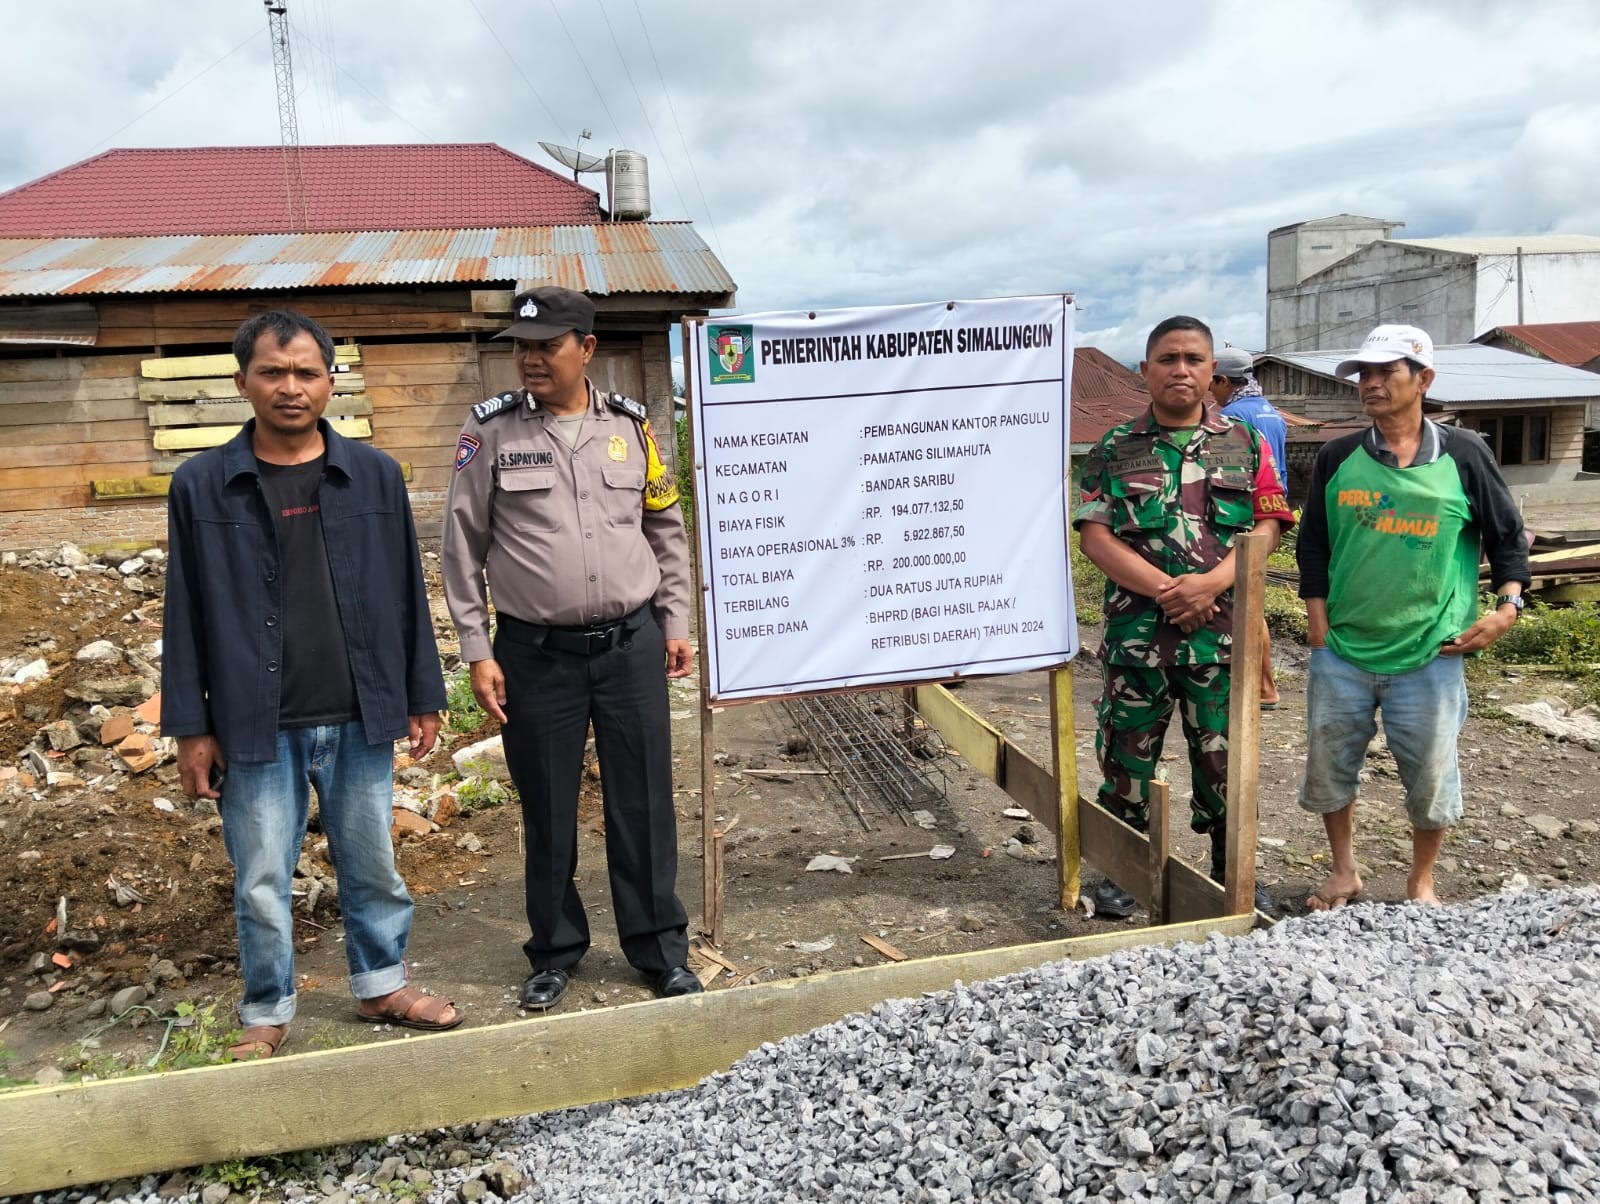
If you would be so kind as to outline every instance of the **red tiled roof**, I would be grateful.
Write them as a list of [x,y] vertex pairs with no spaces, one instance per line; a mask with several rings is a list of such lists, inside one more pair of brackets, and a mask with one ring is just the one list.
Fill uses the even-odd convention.
[[1151,404],[1148,392],[1141,377],[1098,349],[1087,347],[1075,348],[1072,376],[1071,417],[1071,439],[1074,444],[1095,442],[1113,427],[1136,418]]
[[[283,154],[278,146],[110,150],[0,195],[0,237],[93,237],[131,235],[283,233],[297,230],[288,213]],[[299,150],[306,197],[306,233],[590,224],[602,219],[597,194],[560,174],[490,143],[474,144],[312,146]]]
[[1538,356],[1551,361],[1573,367],[1584,367],[1600,358],[1600,321],[1574,322],[1499,326],[1477,337],[1474,342],[1500,346]]

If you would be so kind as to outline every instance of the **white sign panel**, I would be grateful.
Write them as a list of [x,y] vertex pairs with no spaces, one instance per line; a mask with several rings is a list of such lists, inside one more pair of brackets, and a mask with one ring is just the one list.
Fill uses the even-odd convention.
[[1054,296],[739,316],[692,325],[696,526],[706,595],[705,660],[710,697],[725,700],[1033,669],[1064,663],[1079,650],[1068,557],[1067,477],[1073,324],[1070,297]]

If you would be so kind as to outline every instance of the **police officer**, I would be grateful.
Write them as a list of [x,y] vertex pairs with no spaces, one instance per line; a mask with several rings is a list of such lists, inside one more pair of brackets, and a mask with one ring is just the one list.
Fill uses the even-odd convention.
[[[1191,828],[1212,835],[1212,876],[1220,882],[1225,858],[1224,834],[1235,539],[1256,527],[1276,534],[1294,523],[1261,434],[1222,416],[1208,397],[1214,364],[1212,333],[1200,320],[1179,314],[1155,326],[1140,367],[1151,396],[1151,408],[1139,418],[1109,431],[1087,455],[1074,517],[1083,553],[1107,575],[1105,632],[1100,651],[1103,678],[1096,746],[1103,778],[1097,799],[1109,812],[1143,832],[1148,824],[1149,785],[1161,755],[1165,729],[1177,701],[1188,746],[1192,781]],[[1106,880],[1092,893],[1097,911],[1113,916],[1131,915],[1136,903],[1115,884]],[[1257,888],[1256,907],[1272,914],[1272,899]]]
[[[516,296],[513,323],[496,337],[511,339],[522,388],[476,404],[459,438],[444,522],[443,569],[446,597],[478,702],[502,724],[508,769],[521,797],[525,834],[525,902],[531,934],[524,946],[532,971],[519,992],[522,1006],[543,1011],[557,1005],[591,940],[585,910],[573,879],[577,858],[577,805],[586,735],[592,722],[600,761],[610,886],[622,951],[662,997],[699,992],[702,984],[687,967],[686,911],[675,893],[677,846],[671,779],[671,739],[666,680],[690,673],[688,545],[674,477],[663,465],[642,404],[592,386],[585,371],[596,349],[593,302],[577,291],[545,286]],[[485,580],[493,593],[497,627],[492,642]]]

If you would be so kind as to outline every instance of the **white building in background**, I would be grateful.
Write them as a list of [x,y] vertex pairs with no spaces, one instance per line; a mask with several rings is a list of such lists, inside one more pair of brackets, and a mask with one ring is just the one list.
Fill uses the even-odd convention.
[[1400,239],[1389,237],[1404,225],[1400,221],[1345,214],[1280,227],[1268,234],[1267,351],[1295,353],[1356,347],[1370,328],[1383,322],[1419,325],[1439,344],[1460,344],[1500,325],[1600,320],[1600,235],[1561,235]]

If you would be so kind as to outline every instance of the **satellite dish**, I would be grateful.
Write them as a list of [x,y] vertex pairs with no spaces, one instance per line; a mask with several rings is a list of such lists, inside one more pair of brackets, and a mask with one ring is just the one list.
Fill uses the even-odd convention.
[[606,162],[604,157],[587,154],[577,149],[542,141],[538,145],[558,161],[575,172],[592,172],[604,169]]

